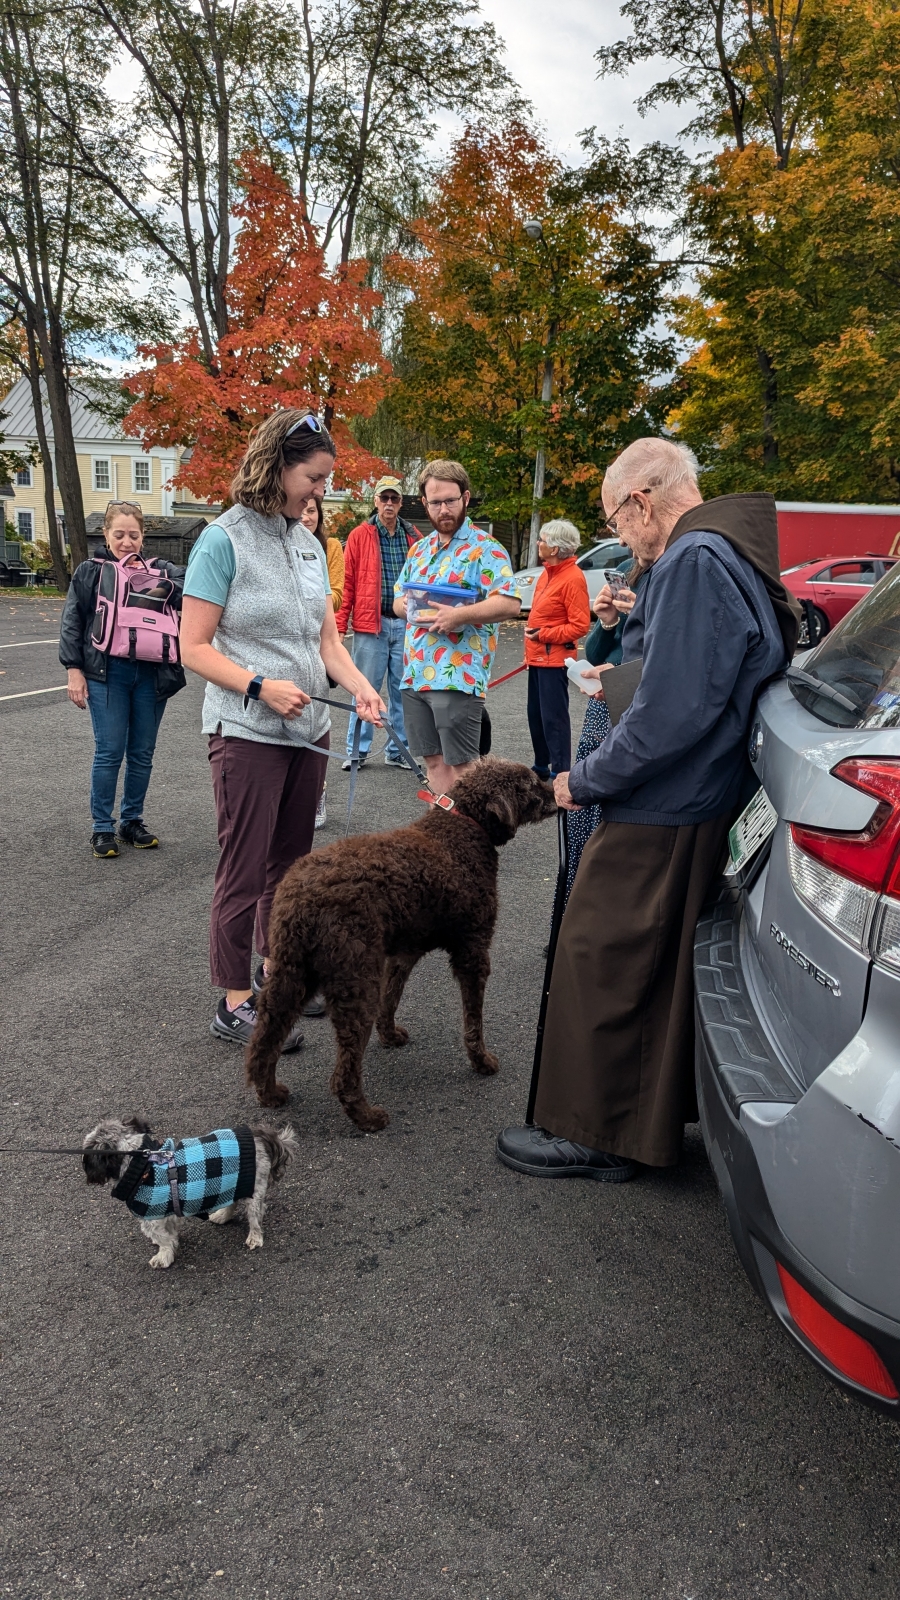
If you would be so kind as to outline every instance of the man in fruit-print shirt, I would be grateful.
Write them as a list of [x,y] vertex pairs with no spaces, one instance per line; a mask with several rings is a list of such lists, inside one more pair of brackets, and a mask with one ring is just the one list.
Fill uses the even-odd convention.
[[470,498],[469,479],[462,465],[449,461],[431,461],[420,474],[419,486],[434,532],[413,546],[395,587],[397,616],[407,615],[406,583],[438,584],[472,594],[474,603],[461,607],[428,602],[428,622],[407,622],[402,690],[405,723],[412,750],[424,757],[431,789],[441,795],[478,759],[483,704],[496,645],[499,620],[519,616],[520,607],[507,551],[471,524],[466,513]]

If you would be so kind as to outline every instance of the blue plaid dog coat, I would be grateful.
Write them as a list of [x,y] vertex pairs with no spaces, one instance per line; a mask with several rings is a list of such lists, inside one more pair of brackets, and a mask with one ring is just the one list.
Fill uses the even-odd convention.
[[249,1127],[242,1126],[234,1129],[218,1129],[201,1137],[176,1142],[169,1138],[159,1145],[156,1141],[134,1153],[112,1192],[113,1197],[122,1200],[134,1214],[143,1219],[158,1220],[171,1215],[195,1216],[205,1220],[210,1213],[253,1194],[256,1175],[256,1155],[254,1137]]

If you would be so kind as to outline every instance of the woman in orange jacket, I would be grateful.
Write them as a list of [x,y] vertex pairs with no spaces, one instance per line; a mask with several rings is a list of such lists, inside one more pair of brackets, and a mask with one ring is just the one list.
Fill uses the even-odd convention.
[[546,523],[540,531],[538,551],[544,570],[537,582],[528,624],[525,630],[525,659],[528,666],[528,718],[535,758],[533,770],[546,779],[570,768],[571,760],[571,737],[565,657],[577,655],[577,641],[589,632],[591,617],[587,583],[575,559],[580,542],[580,534],[572,523],[560,520]]

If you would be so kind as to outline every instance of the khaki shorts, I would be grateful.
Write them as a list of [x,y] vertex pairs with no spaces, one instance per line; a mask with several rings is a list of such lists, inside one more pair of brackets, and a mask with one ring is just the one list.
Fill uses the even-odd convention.
[[402,695],[405,727],[411,750],[416,754],[426,756],[442,755],[446,764],[452,766],[464,765],[479,759],[484,701],[474,695],[452,690],[419,692],[404,688]]

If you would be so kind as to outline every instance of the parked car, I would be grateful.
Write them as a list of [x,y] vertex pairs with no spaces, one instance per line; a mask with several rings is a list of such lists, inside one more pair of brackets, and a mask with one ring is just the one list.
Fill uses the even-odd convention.
[[809,639],[800,641],[815,645],[857,604],[895,563],[895,558],[877,555],[866,555],[841,558],[830,557],[807,562],[782,572],[786,587],[800,600],[810,602]]
[[750,739],[750,758],[760,785],[756,834],[746,822],[732,830],[732,851],[743,864],[726,876],[720,899],[703,915],[696,934],[697,1082],[703,1133],[741,1260],[759,1293],[809,1356],[846,1390],[896,1417],[900,1412],[900,671],[900,566],[895,565],[813,650],[800,656],[761,697]]
[[8,587],[24,586],[29,568],[22,558],[21,542],[2,539],[0,543],[0,585]]
[[[591,602],[604,583],[603,570],[630,566],[633,558],[630,551],[616,539],[606,539],[596,544],[578,556],[577,563],[585,574]],[[515,573],[514,578],[523,612],[530,612],[536,582],[544,569],[540,564],[522,569]]]

